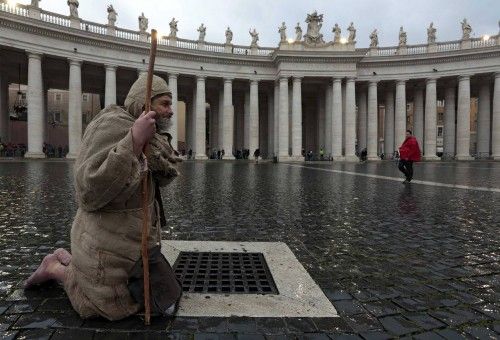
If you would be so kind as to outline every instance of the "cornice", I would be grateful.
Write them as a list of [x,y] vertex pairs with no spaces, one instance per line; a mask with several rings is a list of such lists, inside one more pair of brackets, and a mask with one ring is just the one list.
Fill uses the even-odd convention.
[[456,62],[472,60],[478,60],[488,58],[500,57],[500,46],[493,46],[491,47],[487,47],[474,49],[450,51],[424,54],[400,56],[372,57],[374,56],[363,58],[358,65],[358,68],[370,68],[375,66],[379,66],[383,67],[388,66],[403,66],[426,65],[439,63]]

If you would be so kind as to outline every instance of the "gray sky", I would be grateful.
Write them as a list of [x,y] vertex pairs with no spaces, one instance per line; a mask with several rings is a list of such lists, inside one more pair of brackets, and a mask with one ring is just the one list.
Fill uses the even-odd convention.
[[[279,40],[278,28],[284,20],[288,28],[287,33],[288,37],[294,37],[294,26],[300,21],[304,34],[306,30],[305,18],[307,13],[317,10],[319,14],[324,14],[322,33],[327,41],[333,40],[332,26],[337,22],[342,30],[342,36],[346,37],[348,33],[346,29],[352,20],[357,31],[357,47],[368,47],[369,43],[368,35],[376,27],[379,33],[379,46],[397,46],[399,27],[403,26],[408,36],[408,44],[418,44],[427,42],[426,28],[432,20],[437,30],[437,41],[454,40],[460,39],[461,35],[460,21],[465,17],[471,25],[473,37],[499,34],[500,0],[373,0],[369,1],[310,0],[295,1],[275,0],[163,0],[110,0],[106,1],[92,0],[80,0],[79,15],[82,19],[107,24],[106,6],[112,3],[118,14],[117,26],[130,29],[138,30],[138,17],[142,11],[149,20],[149,29],[155,28],[162,34],[169,34],[169,21],[174,17],[178,20],[178,37],[196,40],[198,35],[197,29],[202,22],[207,26],[206,41],[225,42],[225,27],[230,26],[234,34],[233,44],[249,45],[251,40],[248,29],[255,27],[259,33],[259,46],[276,47]],[[44,9],[67,15],[69,10],[65,0],[42,0],[39,5]],[[18,3],[29,3],[29,0],[19,0]]]

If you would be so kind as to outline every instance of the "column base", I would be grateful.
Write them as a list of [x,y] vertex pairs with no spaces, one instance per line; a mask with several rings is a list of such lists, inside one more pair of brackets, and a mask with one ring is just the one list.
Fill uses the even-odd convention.
[[353,155],[347,155],[349,156],[345,156],[344,159],[345,162],[359,162],[359,158],[357,156]]
[[235,160],[235,157],[231,155],[229,156],[230,155],[227,155],[223,156],[222,160]]
[[431,155],[433,156],[423,156],[422,159],[424,161],[439,161],[442,159],[435,155]]
[[78,155],[79,154],[73,153],[69,153],[64,157],[67,159],[76,159]]
[[370,156],[367,156],[367,160],[372,161],[381,161],[380,157],[372,155],[368,155]]
[[278,156],[277,158],[278,162],[282,162],[293,161],[293,157],[286,155],[282,155],[284,156]]
[[208,158],[207,156],[202,154],[203,155],[196,155],[194,156],[194,160],[207,160]]
[[342,156],[332,156],[332,160],[335,161],[341,162],[345,160],[346,159]]
[[500,161],[500,155],[492,155],[491,159],[495,161]]
[[288,157],[288,161],[299,162],[304,162],[305,160],[304,156],[300,156],[300,155],[298,156],[292,156]]
[[27,152],[24,154],[24,158],[37,159],[41,159],[46,158],[46,155],[42,152]]
[[461,161],[469,161],[474,160],[474,157],[473,157],[469,155],[457,155],[455,158],[456,160]]

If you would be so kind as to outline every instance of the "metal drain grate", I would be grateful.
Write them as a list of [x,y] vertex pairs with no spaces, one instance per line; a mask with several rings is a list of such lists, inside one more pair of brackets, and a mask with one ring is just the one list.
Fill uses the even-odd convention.
[[177,277],[181,281],[184,292],[200,293],[273,294],[279,294],[269,269],[262,253],[226,253],[204,252],[181,252],[178,257],[173,267]]

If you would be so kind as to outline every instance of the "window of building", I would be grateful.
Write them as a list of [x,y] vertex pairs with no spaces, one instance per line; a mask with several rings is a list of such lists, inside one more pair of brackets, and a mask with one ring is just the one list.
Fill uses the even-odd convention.
[[443,127],[438,127],[437,130],[437,137],[443,137]]
[[85,102],[89,101],[88,100],[88,94],[83,94],[82,96],[82,100]]
[[62,96],[61,93],[55,93],[55,101],[61,101]]

